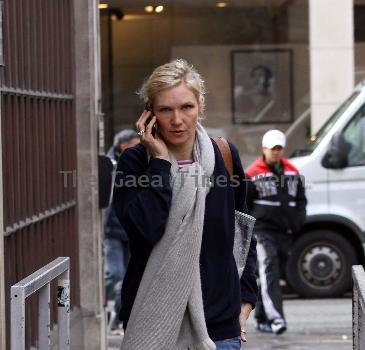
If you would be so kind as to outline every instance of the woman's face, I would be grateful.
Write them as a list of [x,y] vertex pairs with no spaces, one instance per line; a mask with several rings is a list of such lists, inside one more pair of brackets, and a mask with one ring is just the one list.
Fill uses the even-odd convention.
[[196,127],[198,121],[198,117],[200,113],[200,106],[193,92],[183,83],[174,87],[163,90],[154,97],[153,104],[153,110],[155,115],[156,115],[159,131],[163,139],[169,144],[173,146],[183,145],[187,142],[195,139]]

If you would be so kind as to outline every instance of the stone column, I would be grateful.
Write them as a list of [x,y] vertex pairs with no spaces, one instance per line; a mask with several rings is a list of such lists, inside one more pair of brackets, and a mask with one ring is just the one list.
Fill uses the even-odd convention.
[[350,94],[354,86],[354,36],[353,13],[353,0],[309,0],[309,20],[310,42],[310,86],[311,108],[311,119],[312,133],[315,133],[335,110]]
[[78,186],[78,222],[79,244],[80,274],[80,295],[83,336],[83,342],[82,349],[93,350],[101,350],[106,349],[105,315],[103,304],[103,274],[102,251],[102,229],[101,212],[98,206],[98,190],[97,186],[98,172],[97,166],[98,144],[97,140],[98,130],[98,117],[100,105],[100,90],[99,13],[97,0],[74,0],[75,26],[75,56],[76,78],[76,99],[75,103],[77,130],[77,164]]

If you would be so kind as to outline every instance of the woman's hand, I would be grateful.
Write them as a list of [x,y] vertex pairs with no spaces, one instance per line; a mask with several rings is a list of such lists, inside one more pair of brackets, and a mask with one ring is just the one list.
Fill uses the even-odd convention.
[[252,310],[252,305],[249,303],[242,303],[241,308],[241,312],[239,318],[240,325],[241,329],[241,339],[244,343],[245,342],[247,341],[246,336],[246,322]]
[[152,157],[157,158],[163,159],[169,161],[168,149],[165,143],[157,133],[153,137],[152,132],[153,127],[156,122],[156,116],[153,116],[147,124],[148,118],[152,116],[152,112],[145,109],[136,123],[136,127],[139,132],[144,131],[141,136],[141,142],[148,150]]

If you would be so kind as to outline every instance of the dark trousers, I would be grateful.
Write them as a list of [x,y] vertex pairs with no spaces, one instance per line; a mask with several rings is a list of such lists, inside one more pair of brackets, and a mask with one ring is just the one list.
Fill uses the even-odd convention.
[[276,319],[281,319],[285,320],[283,309],[283,300],[280,285],[281,267],[280,263],[283,258],[285,261],[292,243],[292,236],[285,233],[281,233],[277,231],[256,231],[257,239],[257,249],[260,285],[258,299],[255,310],[255,318],[260,322],[270,322]]

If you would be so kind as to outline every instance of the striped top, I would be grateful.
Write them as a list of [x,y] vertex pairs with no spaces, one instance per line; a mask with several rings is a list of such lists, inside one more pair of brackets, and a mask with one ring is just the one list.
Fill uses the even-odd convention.
[[179,160],[178,162],[177,160],[179,170],[181,170],[184,166],[188,165],[193,164],[194,161],[192,160]]

